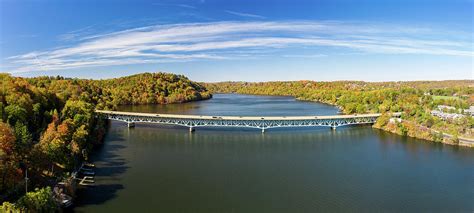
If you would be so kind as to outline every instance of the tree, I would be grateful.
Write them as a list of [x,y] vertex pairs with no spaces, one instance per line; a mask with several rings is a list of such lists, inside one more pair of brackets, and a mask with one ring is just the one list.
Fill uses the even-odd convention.
[[3,102],[0,101],[0,121],[6,121],[4,110],[4,106]]
[[87,130],[85,125],[81,125],[80,127],[76,129],[76,130],[72,136],[72,139],[70,148],[73,155],[78,155],[80,154],[82,149],[85,148],[86,142],[87,142],[87,138],[89,134]]
[[7,123],[0,122],[0,168],[1,172],[0,177],[1,179],[0,192],[2,192],[9,186],[13,186],[16,182],[20,180],[21,176],[18,171],[16,166],[18,165],[18,155],[21,153],[16,152],[16,139],[13,131]]
[[13,204],[9,202],[3,202],[2,206],[1,206],[0,210],[3,210],[0,212],[11,213],[16,213],[21,212],[21,209],[18,208]]
[[459,139],[458,134],[454,134],[451,139],[451,141],[455,144],[459,144]]
[[73,119],[75,124],[79,126],[82,124],[87,124],[85,125],[90,126],[93,119],[94,111],[94,107],[90,104],[83,101],[78,101],[68,100],[65,105],[63,109],[61,114],[63,119]]
[[375,124],[373,125],[378,128],[384,127],[387,124],[389,123],[391,116],[390,114],[385,113],[383,114],[377,119]]
[[15,147],[15,143],[16,139],[13,131],[10,126],[6,123],[0,122],[0,151],[1,149],[0,155],[2,158],[10,156],[13,154]]
[[435,142],[443,142],[444,138],[444,136],[442,132],[434,132],[436,133],[432,133],[432,140]]
[[22,197],[15,203],[15,207],[22,210],[22,211],[33,212],[55,212],[58,208],[58,206],[53,197],[53,193],[50,187],[49,186],[44,188],[38,189],[38,188],[33,191],[34,192],[29,192]]
[[12,125],[15,125],[16,121],[17,122],[27,123],[27,117],[28,115],[27,110],[17,105],[9,105],[5,107],[5,112],[7,116],[7,122]]
[[28,129],[26,125],[21,122],[16,122],[14,130],[15,136],[17,140],[16,146],[17,152],[21,153],[25,153],[29,148],[32,142],[32,136]]
[[39,143],[34,146],[39,152],[36,153],[43,156],[37,156],[37,159],[47,159],[47,163],[50,167],[55,163],[62,163],[64,158],[65,152],[65,143],[62,139],[60,134],[58,133],[57,128],[59,126],[57,122],[53,121],[48,126],[48,127],[42,136]]
[[399,130],[399,134],[403,136],[407,136],[408,135],[408,131],[409,131],[407,127],[402,123],[401,122],[397,124]]

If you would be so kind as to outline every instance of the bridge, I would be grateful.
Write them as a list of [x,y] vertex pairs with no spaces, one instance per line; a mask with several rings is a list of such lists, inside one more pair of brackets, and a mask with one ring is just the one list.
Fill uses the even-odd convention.
[[[117,111],[96,110],[96,113],[104,115],[107,119],[121,121],[127,123],[129,127],[133,127],[137,123],[151,123],[175,125],[188,127],[190,132],[194,131],[196,127],[244,127],[261,129],[262,133],[267,129],[273,128],[290,127],[305,127],[324,126],[331,127],[334,131],[337,127],[351,125],[370,124],[374,123],[381,113],[369,114],[340,115],[320,116],[273,116],[269,117],[247,116],[217,116],[195,115],[162,114],[150,113],[123,112]],[[392,116],[399,117],[402,113],[393,113]]]

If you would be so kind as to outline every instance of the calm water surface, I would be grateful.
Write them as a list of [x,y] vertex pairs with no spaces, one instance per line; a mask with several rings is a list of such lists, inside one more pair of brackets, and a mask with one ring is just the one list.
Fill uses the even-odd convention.
[[[95,153],[97,187],[81,190],[79,204],[75,212],[280,212],[324,212],[347,211],[376,212],[385,211],[400,212],[472,212],[474,208],[474,149],[435,144],[390,134],[364,126],[339,128],[334,132],[328,128],[270,129],[264,134],[254,129],[198,128],[196,132],[188,133],[188,128],[141,124],[129,130],[124,123],[112,122],[104,146]],[[316,103],[296,101],[290,97],[258,96],[224,94],[215,96],[210,100],[178,105],[122,107],[124,111],[213,115],[326,115],[335,114],[339,111],[331,106]]]

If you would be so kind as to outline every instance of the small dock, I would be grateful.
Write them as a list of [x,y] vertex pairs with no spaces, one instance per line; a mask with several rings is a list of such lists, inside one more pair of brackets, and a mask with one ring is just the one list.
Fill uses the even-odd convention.
[[81,177],[75,179],[79,180],[79,185],[82,186],[94,186],[95,184],[95,171],[92,169],[96,167],[95,166],[94,164],[87,163],[83,163],[79,169],[77,170],[77,174]]

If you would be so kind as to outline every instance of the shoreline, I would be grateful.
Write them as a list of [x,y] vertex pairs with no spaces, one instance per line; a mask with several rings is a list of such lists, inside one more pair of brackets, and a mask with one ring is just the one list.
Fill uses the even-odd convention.
[[[433,139],[435,134],[439,134],[439,131],[429,128],[420,126],[415,124],[420,131],[429,135],[429,137],[420,137],[415,134],[407,134],[406,136],[419,139],[422,139],[432,143],[441,143],[450,145],[467,147],[474,148],[474,138],[457,137],[457,142],[454,142],[453,139],[454,136],[446,133],[442,133],[443,137],[440,142]],[[240,93],[234,92],[236,93],[228,93],[218,92],[214,94],[241,94],[245,95],[268,96],[277,96],[292,97],[296,100],[301,101],[315,102],[330,105],[335,107],[340,110],[341,114],[345,114],[343,107],[333,103],[310,100],[306,99],[298,98],[294,96],[290,95],[274,95],[258,94]],[[374,123],[371,127],[399,135],[404,137],[404,135],[395,130],[391,130],[386,127],[376,127]]]
[[[457,142],[453,141],[453,136],[449,134],[445,133],[441,133],[443,134],[443,138],[438,141],[432,139],[437,136],[434,136],[440,132],[432,129],[423,130],[419,130],[422,131],[418,134],[424,134],[422,133],[428,134],[429,137],[420,137],[408,134],[404,135],[400,133],[394,129],[390,129],[386,127],[377,127],[374,125],[372,125],[372,128],[378,129],[384,131],[395,134],[401,136],[405,136],[418,139],[424,140],[430,143],[439,143],[456,146],[461,146],[465,147],[474,148],[474,139],[467,138],[463,137],[459,137],[457,138]],[[419,129],[421,129],[420,126]]]

